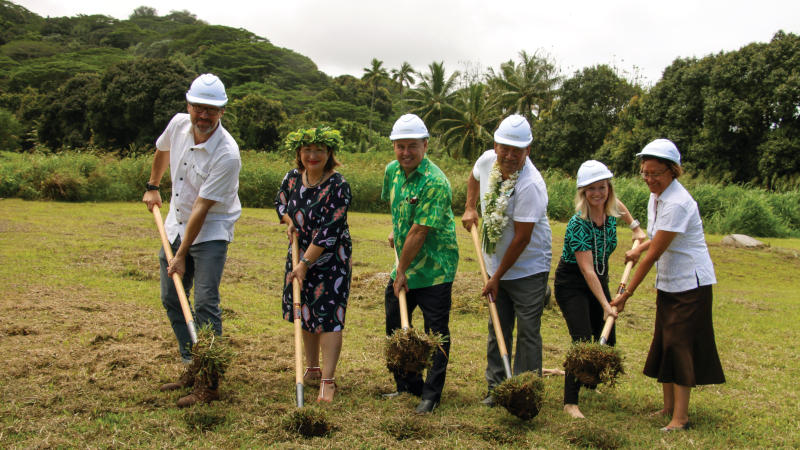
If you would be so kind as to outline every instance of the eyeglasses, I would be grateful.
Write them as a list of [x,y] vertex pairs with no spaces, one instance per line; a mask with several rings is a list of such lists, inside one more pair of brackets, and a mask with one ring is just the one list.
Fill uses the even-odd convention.
[[300,151],[301,151],[302,154],[306,155],[310,155],[319,156],[325,154],[327,154],[328,150],[324,148],[318,148],[315,150],[310,149],[312,148],[306,147],[302,147]]
[[650,172],[640,171],[641,178],[648,179],[656,178],[662,175],[668,171],[668,169],[666,169],[661,171],[655,172]]
[[205,105],[194,104],[190,104],[193,110],[198,114],[206,113],[210,116],[214,116],[219,115],[222,110],[221,108]]

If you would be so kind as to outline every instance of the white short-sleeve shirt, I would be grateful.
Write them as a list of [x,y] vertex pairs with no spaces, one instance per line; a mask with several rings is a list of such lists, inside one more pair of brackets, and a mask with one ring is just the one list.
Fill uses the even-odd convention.
[[238,145],[229,133],[223,128],[221,123],[205,143],[195,144],[189,114],[180,113],[175,115],[156,142],[157,150],[170,152],[170,171],[172,183],[172,190],[169,213],[165,221],[165,228],[169,239],[172,243],[179,234],[182,238],[196,198],[201,197],[216,202],[209,210],[202,227],[193,244],[214,240],[233,241],[234,225],[241,214],[241,204],[238,196],[239,178],[241,163]]
[[[496,245],[496,252],[491,255],[484,253],[488,274],[493,274],[497,269],[514,236],[514,222],[531,222],[535,223],[530,241],[511,268],[503,275],[502,280],[511,280],[549,271],[551,262],[551,232],[547,216],[548,197],[545,183],[540,173],[527,157],[510,199],[505,214],[510,219]],[[489,174],[497,158],[495,151],[491,149],[483,153],[475,163],[472,175],[480,184],[480,198],[482,211],[485,211],[484,197],[488,189]]]
[[658,230],[678,233],[669,246],[656,263],[657,269],[656,288],[666,292],[681,292],[716,283],[715,273],[705,240],[702,223],[697,204],[686,189],[675,179],[659,196],[651,193],[648,205],[648,221],[647,232],[651,240]]

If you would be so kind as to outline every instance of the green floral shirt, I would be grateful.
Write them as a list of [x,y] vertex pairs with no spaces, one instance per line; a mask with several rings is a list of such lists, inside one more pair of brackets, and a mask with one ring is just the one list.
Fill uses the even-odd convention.
[[[567,225],[561,259],[568,263],[577,264],[574,252],[583,251],[592,251],[595,266],[607,266],[609,257],[614,251],[617,245],[617,236],[616,232],[617,218],[609,215],[603,227],[596,226],[593,222],[583,219],[576,213],[570,220]],[[605,251],[602,247],[605,242]]]
[[[396,160],[386,166],[382,195],[382,199],[389,202],[392,216],[395,249],[403,249],[407,234],[414,223],[430,228],[423,245],[406,272],[409,289],[422,288],[453,281],[458,265],[458,249],[455,228],[455,222],[451,207],[452,195],[450,184],[444,173],[425,156],[417,169],[407,178],[402,168]],[[394,280],[396,274],[396,266],[391,275]]]

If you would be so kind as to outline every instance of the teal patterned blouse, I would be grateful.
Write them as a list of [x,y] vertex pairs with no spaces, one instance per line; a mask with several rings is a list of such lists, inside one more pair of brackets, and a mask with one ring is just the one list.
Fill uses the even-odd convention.
[[[583,251],[592,251],[595,268],[607,268],[609,255],[615,250],[617,244],[617,236],[616,232],[617,218],[612,216],[608,216],[604,226],[597,226],[592,221],[583,219],[577,213],[571,217],[566,229],[561,259],[568,263],[577,264],[574,252]],[[607,269],[601,271],[607,273]],[[605,251],[603,248],[605,242]]]

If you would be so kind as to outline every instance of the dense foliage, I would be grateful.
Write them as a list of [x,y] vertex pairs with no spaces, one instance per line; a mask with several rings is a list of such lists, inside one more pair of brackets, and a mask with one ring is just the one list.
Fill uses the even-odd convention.
[[394,118],[409,110],[423,117],[440,147],[447,155],[471,161],[492,144],[492,134],[499,120],[515,111],[530,119],[535,134],[531,152],[538,167],[573,174],[581,162],[590,158],[603,160],[619,175],[638,172],[633,155],[652,138],[667,137],[678,143],[689,175],[715,182],[747,183],[769,189],[790,190],[800,185],[800,36],[778,31],[769,43],[752,43],[740,49],[699,58],[677,58],[653,87],[642,86],[607,65],[590,66],[565,77],[547,54],[520,51],[518,57],[495,68],[454,71],[435,61],[419,73],[408,62],[390,70],[376,57],[365,66],[361,78],[348,75],[332,78],[321,72],[311,60],[243,29],[207,24],[188,11],[173,11],[160,17],[154,7],[140,6],[125,21],[102,15],[44,18],[7,0],[0,0],[0,150],[57,152],[75,147],[124,155],[151,151],[153,142],[173,114],[185,110],[183,95],[193,77],[206,72],[218,74],[226,84],[231,100],[223,122],[244,149],[276,152],[287,133],[301,127],[329,125],[342,130],[346,151],[361,152],[384,147]]
[[[106,154],[67,152],[55,154],[0,152],[0,198],[15,197],[31,200],[85,201],[140,201],[143,191],[143,182],[149,175],[152,158],[149,154],[121,158]],[[739,233],[763,237],[800,237],[800,190],[778,193],[735,185],[723,185],[681,178],[698,204],[706,231],[712,233]],[[294,155],[289,153],[244,151],[239,191],[241,202],[246,207],[273,208],[276,193],[284,176],[294,165]],[[388,204],[380,199],[384,168],[395,156],[389,151],[337,154],[343,165],[338,169],[349,182],[353,195],[351,211],[388,213]],[[575,179],[555,170],[547,170],[543,172],[549,195],[548,214],[550,220],[566,222],[574,213]],[[463,213],[466,197],[466,180],[471,166],[462,159],[458,160],[443,154],[430,156],[449,178],[453,192],[452,208],[457,216]],[[615,177],[614,186],[617,193],[638,220],[646,222],[649,191],[640,178]],[[161,184],[164,199],[169,195],[170,180],[168,172]]]

